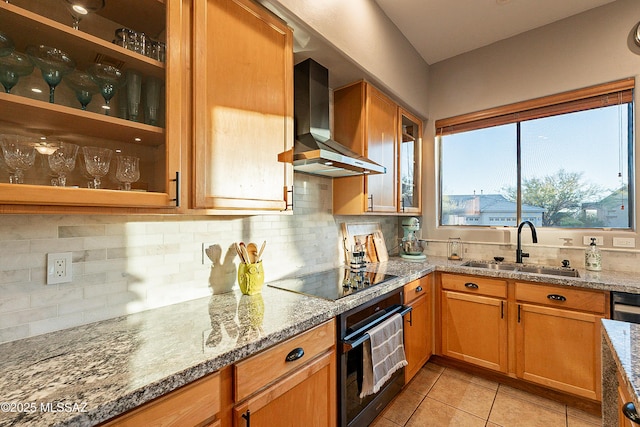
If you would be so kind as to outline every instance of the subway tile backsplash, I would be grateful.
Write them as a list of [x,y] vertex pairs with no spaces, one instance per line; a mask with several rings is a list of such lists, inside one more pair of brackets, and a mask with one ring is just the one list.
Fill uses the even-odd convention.
[[[223,249],[223,258],[228,247],[235,241],[254,241],[259,245],[267,239],[267,245],[263,256],[266,281],[297,272],[310,272],[334,267],[343,262],[340,249],[341,222],[380,222],[389,250],[397,246],[397,217],[373,216],[359,217],[333,216],[331,211],[332,181],[326,178],[295,174],[294,214],[232,217],[65,215],[0,215],[0,342],[6,342],[210,295],[209,280],[210,262],[207,257],[202,265],[202,243],[219,244]],[[46,285],[46,254],[52,252],[73,252],[73,282],[59,285]]]

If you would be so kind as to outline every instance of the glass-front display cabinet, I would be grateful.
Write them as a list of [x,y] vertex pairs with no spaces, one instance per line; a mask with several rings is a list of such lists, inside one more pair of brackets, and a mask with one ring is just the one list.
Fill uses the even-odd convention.
[[[0,212],[32,212],[37,207],[45,212],[68,207],[84,208],[86,213],[97,207],[129,208],[171,211],[177,206],[180,165],[179,160],[181,101],[165,90],[172,86],[170,69],[180,65],[180,43],[170,43],[171,31],[180,32],[181,17],[172,17],[166,0],[11,0],[0,4],[0,112]],[[171,116],[167,111],[167,105],[171,105]],[[173,124],[169,117],[178,117]]]
[[399,113],[400,133],[399,138],[400,144],[399,167],[399,212],[404,213],[417,214],[421,213],[421,175],[422,121],[418,118],[399,107]]

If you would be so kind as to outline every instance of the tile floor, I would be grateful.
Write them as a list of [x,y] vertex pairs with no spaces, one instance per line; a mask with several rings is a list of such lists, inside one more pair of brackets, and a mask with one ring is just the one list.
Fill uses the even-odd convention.
[[550,427],[593,427],[601,425],[600,419],[592,415],[555,401],[527,393],[502,384],[486,380],[452,368],[447,368],[428,362],[403,391],[371,425],[371,427],[443,427],[447,426],[462,427],[527,427],[531,426]]

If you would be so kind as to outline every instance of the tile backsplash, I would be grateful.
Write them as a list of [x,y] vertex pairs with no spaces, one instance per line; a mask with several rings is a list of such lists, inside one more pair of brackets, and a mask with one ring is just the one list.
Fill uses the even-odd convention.
[[[295,174],[294,215],[273,215],[225,217],[68,215],[0,215],[0,342],[6,342],[210,295],[209,280],[211,262],[202,253],[202,244],[219,244],[223,249],[223,256],[229,246],[236,241],[267,243],[263,258],[266,281],[273,280],[295,272],[308,272],[331,268],[343,262],[340,250],[341,222],[380,222],[389,250],[397,245],[397,218],[380,216],[354,217],[333,216],[331,211],[332,185],[331,179]],[[46,257],[50,252],[72,252],[72,283],[46,286]]]

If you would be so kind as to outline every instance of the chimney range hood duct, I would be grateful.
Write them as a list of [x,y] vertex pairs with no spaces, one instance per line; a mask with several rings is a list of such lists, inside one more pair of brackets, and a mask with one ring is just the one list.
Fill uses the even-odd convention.
[[294,114],[297,128],[293,154],[293,166],[295,171],[331,177],[340,177],[357,175],[386,173],[386,168],[362,156],[330,138],[329,121],[329,101],[328,70],[310,58],[295,66],[294,75]]

